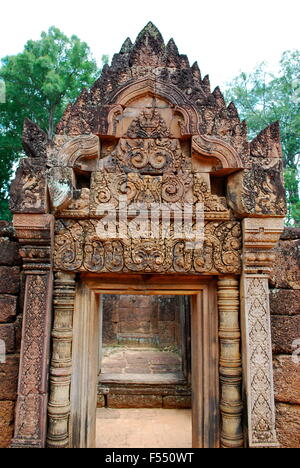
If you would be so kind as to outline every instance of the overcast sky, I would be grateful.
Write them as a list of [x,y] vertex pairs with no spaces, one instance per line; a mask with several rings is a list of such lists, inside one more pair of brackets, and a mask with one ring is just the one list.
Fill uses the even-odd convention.
[[42,30],[47,30],[50,26],[55,25],[68,35],[76,34],[80,39],[87,42],[99,64],[102,54],[112,55],[119,50],[123,42],[128,36],[133,40],[148,21],[152,21],[160,30],[166,42],[173,37],[181,53],[187,54],[192,63],[197,60],[203,75],[209,73],[213,86],[221,85],[235,76],[242,70],[249,71],[262,61],[266,61],[274,68],[284,50],[291,49],[300,49],[300,36],[299,32],[300,4],[299,0],[175,0],[116,0],[112,1],[90,0],[26,0],[22,1],[12,0],[2,0],[0,8],[0,57],[21,52],[26,41],[30,39],[38,39]]

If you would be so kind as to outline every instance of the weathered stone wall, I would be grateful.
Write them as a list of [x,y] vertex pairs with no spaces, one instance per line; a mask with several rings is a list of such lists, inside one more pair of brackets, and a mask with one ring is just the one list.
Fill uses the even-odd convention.
[[124,296],[112,295],[105,295],[103,302],[103,344],[109,346],[119,344],[145,345],[172,346],[181,347],[181,316],[182,299],[178,296],[148,296],[128,295]]
[[277,418],[277,429],[279,441],[282,447],[289,448],[300,448],[300,229],[287,228],[284,232],[276,251],[276,261],[270,283],[271,288],[270,297],[272,329],[272,335],[274,362],[274,377]]
[[17,386],[21,335],[22,315],[20,314],[21,290],[21,275],[20,271],[21,259],[19,255],[19,246],[16,240],[12,226],[8,223],[4,221],[0,221],[0,348],[0,448],[5,448],[10,444],[13,433],[14,411],[17,392]]

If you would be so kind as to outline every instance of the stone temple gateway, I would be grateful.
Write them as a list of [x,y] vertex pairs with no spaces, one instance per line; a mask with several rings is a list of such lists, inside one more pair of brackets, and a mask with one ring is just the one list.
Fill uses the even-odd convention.
[[[23,143],[28,157],[21,160],[11,191],[11,208],[14,214],[14,226],[21,248],[25,286],[21,356],[13,447],[94,447],[99,343],[99,300],[103,294],[169,295],[191,296],[191,368],[193,447],[277,447],[275,417],[268,280],[274,257],[273,251],[283,229],[285,201],[282,173],[283,167],[278,123],[274,124],[262,131],[252,142],[248,142],[246,122],[241,122],[233,102],[227,107],[219,88],[211,92],[208,76],[202,78],[197,64],[190,66],[186,55],[180,55],[173,39],[166,45],[154,25],[149,23],[133,44],[128,38],[89,92],[85,89],[74,104],[68,106],[59,124],[53,142],[30,120],[25,121]],[[187,231],[178,228],[178,219],[183,219],[188,212],[189,225],[197,241],[192,243]],[[137,205],[142,207],[137,220]],[[199,205],[203,216],[197,217]]]

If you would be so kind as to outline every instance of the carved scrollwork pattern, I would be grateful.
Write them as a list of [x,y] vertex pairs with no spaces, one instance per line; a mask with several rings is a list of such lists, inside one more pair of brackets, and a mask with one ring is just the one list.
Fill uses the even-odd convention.
[[75,271],[81,268],[83,260],[83,247],[84,243],[83,228],[78,222],[65,220],[66,221],[57,221],[56,225],[55,248],[56,265],[58,269],[71,271]]
[[209,266],[209,272],[212,268],[221,273],[234,273],[240,271],[241,267],[241,247],[242,237],[240,222],[216,223],[210,222],[205,225],[204,243],[202,247],[196,249],[194,257],[194,267],[197,272],[205,272]]
[[[171,237],[166,239],[161,238],[155,239],[144,238],[108,239],[100,239],[97,234],[97,219],[88,221],[70,221],[64,224],[60,221],[56,223],[55,262],[56,269],[66,271],[117,272],[121,271],[128,272],[152,272],[161,273],[165,272],[228,273],[239,273],[241,269],[241,230],[239,222],[207,222],[204,229],[204,243],[193,243],[183,239],[174,238],[174,233],[171,228]],[[76,240],[80,236],[80,241]]]
[[179,273],[185,273],[190,271],[192,267],[192,265],[193,251],[189,248],[188,247],[187,243],[183,241],[179,241],[174,245],[173,252],[173,258],[174,258],[173,262],[174,270]]
[[122,138],[113,153],[101,162],[102,167],[109,172],[117,172],[121,173],[132,172],[139,172],[149,174],[161,174],[166,171],[174,171],[191,169],[191,161],[183,153],[178,139],[158,138],[141,139],[133,140]]
[[167,174],[163,176],[162,187],[162,201],[169,203],[175,203],[184,200],[185,188],[184,183],[180,179],[180,178],[172,174]]
[[110,241],[104,242],[105,261],[105,265],[106,269],[110,272],[121,272],[124,267],[124,248],[122,242],[116,240]]

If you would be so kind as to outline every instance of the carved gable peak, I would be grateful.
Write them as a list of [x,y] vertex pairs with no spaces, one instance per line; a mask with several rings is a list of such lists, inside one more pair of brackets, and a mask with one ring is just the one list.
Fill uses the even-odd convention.
[[270,158],[282,158],[282,153],[280,141],[280,131],[279,122],[274,122],[262,131],[254,138],[250,144],[250,150],[251,156],[257,157]]
[[130,54],[129,65],[132,66],[143,66],[156,67],[163,66],[163,60],[165,52],[165,46],[163,38],[161,34],[155,25],[150,21],[146,26],[140,33],[137,38]]
[[47,148],[49,145],[53,145],[53,143],[48,137],[46,133],[36,124],[29,119],[25,117],[24,123],[22,141],[24,150],[29,157],[38,158],[47,158]]
[[128,37],[124,42],[120,50],[120,54],[123,54],[130,53],[133,47],[133,44],[130,38]]

